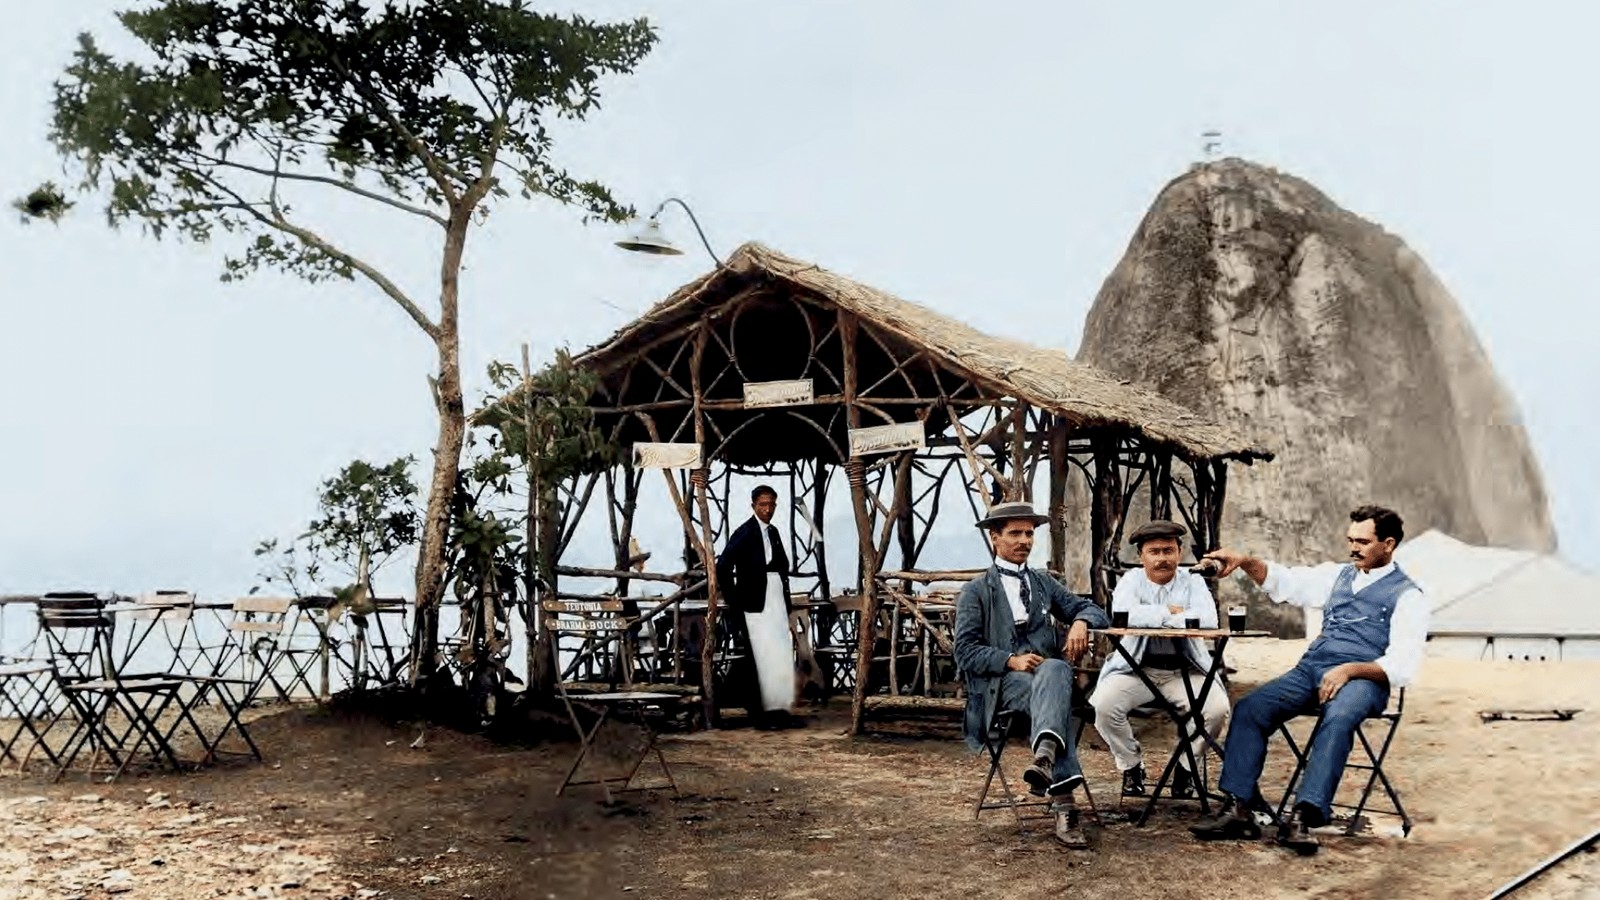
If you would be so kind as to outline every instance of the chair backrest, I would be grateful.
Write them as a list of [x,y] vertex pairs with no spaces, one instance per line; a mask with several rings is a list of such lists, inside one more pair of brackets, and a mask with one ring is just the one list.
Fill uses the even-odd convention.
[[195,600],[192,592],[180,590],[158,590],[150,594],[142,595],[136,598],[137,608],[125,614],[136,619],[159,619],[163,621],[181,622],[192,618]]
[[233,616],[228,625],[229,631],[246,633],[281,634],[291,621],[288,612],[294,601],[290,598],[276,597],[243,597],[235,600],[232,605]]
[[[541,602],[544,627],[551,632],[560,653],[560,640],[563,635],[581,639],[582,644],[571,664],[574,669],[587,660],[591,668],[599,661],[599,657],[616,641],[619,654],[629,622],[622,613],[624,602],[621,598],[600,600],[572,600],[546,599]],[[627,666],[623,666],[621,673],[623,683],[631,685],[632,675]]]
[[103,677],[114,673],[111,651],[114,619],[106,610],[106,600],[91,592],[53,592],[38,597],[36,604],[40,635],[44,637],[51,662],[63,678],[74,679]]

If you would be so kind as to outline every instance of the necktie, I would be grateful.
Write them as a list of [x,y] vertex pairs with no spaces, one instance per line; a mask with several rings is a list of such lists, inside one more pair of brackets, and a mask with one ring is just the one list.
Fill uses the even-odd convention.
[[[1031,599],[1030,580],[1027,576],[1027,569],[1013,570],[1006,568],[999,568],[998,571],[1004,576],[1008,576],[1017,579],[1020,585],[1020,599],[1025,610],[1031,611]],[[1026,623],[1018,622],[1019,627]]]
[[787,573],[788,566],[786,557],[779,534],[775,526],[767,523],[766,528],[772,550],[768,568],[770,572]]

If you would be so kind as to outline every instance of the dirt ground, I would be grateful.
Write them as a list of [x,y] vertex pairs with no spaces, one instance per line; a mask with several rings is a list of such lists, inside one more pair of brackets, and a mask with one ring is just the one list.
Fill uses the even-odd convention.
[[[743,729],[668,735],[663,745],[684,796],[652,791],[607,808],[594,787],[554,796],[575,744],[515,749],[432,728],[417,749],[418,728],[300,708],[263,715],[251,728],[268,757],[266,765],[229,764],[194,774],[129,776],[109,785],[74,774],[55,786],[36,773],[0,777],[0,898],[198,898],[209,897],[414,898],[996,898],[1070,891],[1077,897],[1481,897],[1598,826],[1600,802],[1600,710],[1589,709],[1572,721],[1479,723],[1478,709],[1591,706],[1600,663],[1522,664],[1430,660],[1408,706],[1388,767],[1418,823],[1409,838],[1386,835],[1390,821],[1376,818],[1373,835],[1325,838],[1320,855],[1302,860],[1268,844],[1198,844],[1184,830],[1197,814],[1192,804],[1163,807],[1144,829],[1119,821],[1091,831],[1092,851],[1068,852],[1055,844],[1043,819],[1020,832],[1004,810],[973,821],[971,805],[985,768],[952,737],[844,736],[845,703],[811,713],[809,728],[773,733]],[[1236,696],[1293,663],[1301,642],[1238,642],[1230,652]],[[1591,853],[1562,866],[1517,896],[1600,897],[1600,869]],[[1110,757],[1091,739],[1082,756],[1102,810],[1119,807]],[[1147,764],[1170,742],[1170,729],[1146,723]],[[1283,752],[1273,752],[1264,785],[1270,795],[1287,777]],[[1014,750],[1008,762],[1013,775],[1026,761]]]

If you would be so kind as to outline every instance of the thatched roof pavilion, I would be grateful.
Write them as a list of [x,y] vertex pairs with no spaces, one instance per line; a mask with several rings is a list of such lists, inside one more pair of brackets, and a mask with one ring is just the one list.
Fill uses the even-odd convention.
[[[679,435],[683,417],[691,413],[688,335],[703,318],[715,324],[717,338],[707,345],[703,366],[719,372],[731,364],[745,378],[725,377],[706,385],[702,405],[725,438],[744,424],[741,383],[818,376],[816,406],[804,414],[826,428],[835,448],[845,446],[842,426],[825,412],[843,403],[843,346],[836,323],[837,310],[855,315],[872,340],[858,344],[857,377],[862,403],[886,377],[895,376],[865,411],[881,421],[911,421],[916,408],[943,395],[956,402],[1007,396],[1066,419],[1069,428],[1102,427],[1133,430],[1189,459],[1270,459],[1272,454],[1233,431],[1153,393],[1069,358],[1065,353],[983,333],[948,316],[755,243],[745,243],[719,268],[685,285],[605,341],[578,356],[576,362],[604,377],[606,398],[596,403],[597,410],[678,409],[677,415],[655,414],[662,433]],[[774,424],[720,448],[706,447],[708,459],[793,459],[811,453],[839,463],[844,459],[803,434],[800,443],[787,442],[781,424]],[[920,354],[928,363],[895,369],[898,363]],[[649,440],[632,426],[622,436]]]
[[[1216,547],[1228,463],[1271,459],[1271,453],[1225,426],[1052,350],[984,334],[950,317],[751,242],[740,247],[723,266],[685,285],[607,340],[574,358],[601,381],[589,405],[597,423],[617,444],[638,451],[615,470],[590,476],[588,487],[566,486],[567,516],[581,516],[596,483],[603,477],[618,568],[609,572],[556,565],[558,575],[616,578],[616,592],[625,596],[634,577],[677,581],[687,597],[690,574],[624,574],[639,483],[647,468],[661,468],[683,524],[687,555],[698,558],[709,602],[707,627],[714,630],[719,593],[712,561],[731,514],[727,486],[731,472],[788,473],[792,505],[805,508],[803,529],[790,512],[790,558],[820,602],[834,598],[819,535],[831,475],[845,473],[856,527],[861,581],[844,595],[860,600],[852,660],[857,727],[866,695],[878,689],[870,671],[880,636],[879,600],[892,600],[893,629],[908,621],[934,628],[917,609],[912,584],[958,573],[930,573],[916,568],[947,482],[958,483],[974,516],[995,499],[1033,499],[1036,473],[1048,475],[1051,571],[1066,572],[1069,493],[1090,553],[1084,564],[1093,594],[1104,603],[1120,565],[1116,551],[1130,515],[1177,518],[1189,524],[1195,553]],[[548,584],[545,610],[574,613],[560,604],[580,598]],[[714,672],[712,641],[704,644],[701,673]],[[702,692],[714,717],[712,674],[703,674]],[[885,565],[892,538],[900,551],[899,569]],[[558,559],[565,543],[542,549],[547,559]],[[571,536],[564,523],[543,533]],[[891,662],[888,690],[900,691]]]

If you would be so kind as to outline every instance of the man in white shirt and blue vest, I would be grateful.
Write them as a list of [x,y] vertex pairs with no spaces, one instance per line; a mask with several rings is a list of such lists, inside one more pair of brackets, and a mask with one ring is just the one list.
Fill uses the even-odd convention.
[[[1125,612],[1131,628],[1183,628],[1187,618],[1198,618],[1202,629],[1219,627],[1215,601],[1204,578],[1180,567],[1186,528],[1171,521],[1155,520],[1138,527],[1128,539],[1137,548],[1141,568],[1128,571],[1118,579],[1112,598],[1112,613]],[[1139,678],[1121,652],[1107,658],[1090,701],[1095,710],[1095,724],[1122,775],[1123,796],[1144,796],[1146,791],[1141,749],[1129,720],[1129,711],[1154,699],[1149,687]],[[1168,702],[1186,716],[1190,695],[1198,696],[1213,660],[1201,639],[1125,638],[1125,648]],[[1224,685],[1215,682],[1206,694],[1202,715],[1207,733],[1220,740],[1230,709]],[[1195,780],[1182,761],[1173,774],[1172,793],[1180,797],[1193,796]],[[1192,746],[1197,759],[1207,750],[1204,736],[1196,736]]]
[[1302,855],[1317,852],[1317,841],[1309,830],[1328,823],[1333,800],[1360,722],[1385,710],[1391,690],[1407,686],[1420,668],[1431,610],[1421,590],[1392,560],[1395,549],[1403,537],[1403,521],[1393,510],[1369,505],[1353,510],[1347,536],[1350,560],[1347,564],[1326,563],[1315,567],[1286,567],[1225,548],[1206,555],[1222,564],[1222,577],[1241,567],[1274,601],[1323,609],[1322,629],[1294,669],[1245,696],[1235,708],[1219,784],[1227,799],[1218,815],[1194,825],[1190,831],[1203,840],[1258,838],[1260,833],[1250,809],[1262,802],[1258,786],[1269,735],[1290,718],[1322,709],[1322,726],[1312,747],[1284,842]]

